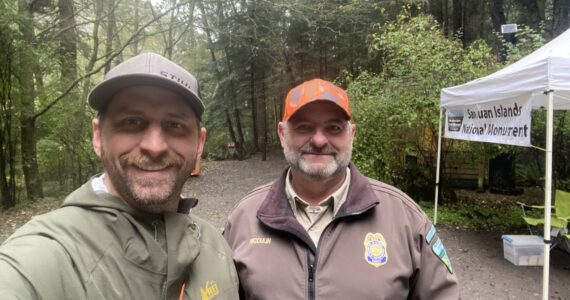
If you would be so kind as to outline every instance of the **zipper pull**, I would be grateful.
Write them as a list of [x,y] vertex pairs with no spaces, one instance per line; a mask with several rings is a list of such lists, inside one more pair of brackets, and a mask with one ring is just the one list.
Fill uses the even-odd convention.
[[314,280],[314,265],[312,264],[310,265],[309,266],[309,277],[308,279],[311,284]]
[[157,220],[153,220],[155,221],[152,221],[151,226],[153,227],[154,231],[154,240],[157,241],[158,241],[158,228],[160,224],[161,223]]

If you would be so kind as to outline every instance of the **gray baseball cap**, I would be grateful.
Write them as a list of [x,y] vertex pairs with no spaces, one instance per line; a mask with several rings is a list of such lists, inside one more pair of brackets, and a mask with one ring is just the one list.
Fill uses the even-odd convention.
[[194,76],[180,66],[165,58],[155,53],[144,53],[133,57],[123,62],[112,69],[105,75],[104,80],[97,85],[90,93],[88,97],[88,102],[91,107],[98,111],[103,110],[113,95],[125,88],[134,86],[143,85],[159,86],[173,91],[179,94],[188,102],[195,113],[200,120],[204,111],[204,105],[201,99],[197,81]]

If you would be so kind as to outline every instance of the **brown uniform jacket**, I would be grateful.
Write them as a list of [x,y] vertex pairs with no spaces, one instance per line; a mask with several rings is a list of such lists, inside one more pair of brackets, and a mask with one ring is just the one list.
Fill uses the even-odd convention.
[[322,233],[318,245],[314,244],[305,230],[295,218],[286,198],[285,185],[286,172],[274,182],[257,188],[247,195],[231,212],[226,225],[224,235],[232,250],[241,286],[242,299],[321,299],[325,300],[338,299],[459,299],[459,287],[447,255],[431,223],[416,203],[399,190],[386,184],[367,178],[351,165],[351,180],[346,201],[333,220]]

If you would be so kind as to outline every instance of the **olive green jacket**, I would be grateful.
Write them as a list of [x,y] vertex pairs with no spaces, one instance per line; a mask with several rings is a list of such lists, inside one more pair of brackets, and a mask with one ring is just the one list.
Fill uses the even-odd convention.
[[61,208],[33,219],[17,231],[0,246],[0,299],[51,299],[55,300],[70,299],[179,299],[184,286],[184,299],[238,299],[238,286],[237,277],[228,247],[218,230],[204,221],[188,213],[192,199],[183,199],[178,213],[148,214],[131,208],[119,199],[108,194],[95,194],[89,181],[67,197]]

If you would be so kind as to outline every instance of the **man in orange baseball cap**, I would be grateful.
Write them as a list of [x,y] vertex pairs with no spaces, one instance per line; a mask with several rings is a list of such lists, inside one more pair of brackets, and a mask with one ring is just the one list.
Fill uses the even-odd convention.
[[320,79],[313,79],[293,88],[286,97],[283,120],[278,125],[278,134],[289,166],[276,181],[255,189],[232,210],[223,233],[232,250],[240,281],[242,299],[459,299],[458,285],[448,255],[432,224],[412,199],[394,187],[363,176],[351,162],[352,146],[357,126],[352,122],[348,95],[344,90],[330,82]]

